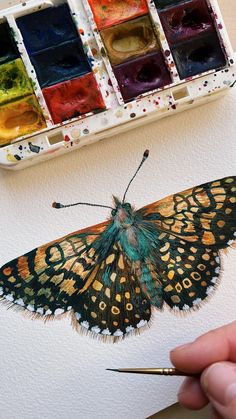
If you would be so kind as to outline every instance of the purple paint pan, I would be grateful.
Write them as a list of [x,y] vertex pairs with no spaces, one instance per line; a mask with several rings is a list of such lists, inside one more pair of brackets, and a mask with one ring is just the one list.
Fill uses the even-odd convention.
[[189,40],[192,38],[208,32],[212,32],[215,30],[213,21],[207,4],[205,0],[193,0],[186,3],[181,4],[167,9],[160,12],[159,13],[161,20],[167,39],[170,44],[175,44],[185,40]]
[[128,101],[142,94],[165,86],[171,83],[171,78],[162,55],[161,51],[149,54],[119,65],[114,67],[113,70],[117,79],[122,95],[125,101]]

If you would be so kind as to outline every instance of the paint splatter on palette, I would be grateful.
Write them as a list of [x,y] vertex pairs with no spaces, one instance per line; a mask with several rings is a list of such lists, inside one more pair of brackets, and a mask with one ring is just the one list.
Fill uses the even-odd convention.
[[55,0],[48,1],[32,0],[0,11],[0,167],[18,169],[55,156],[139,125],[211,100],[228,90],[235,83],[235,67],[232,50],[216,0]]

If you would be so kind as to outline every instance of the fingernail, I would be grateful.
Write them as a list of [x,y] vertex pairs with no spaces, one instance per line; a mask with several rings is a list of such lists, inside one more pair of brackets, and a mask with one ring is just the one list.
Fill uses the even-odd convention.
[[223,405],[227,405],[231,403],[236,397],[236,368],[235,364],[227,363],[218,363],[213,365],[207,369],[206,373],[203,373],[201,382],[203,388],[210,398]]

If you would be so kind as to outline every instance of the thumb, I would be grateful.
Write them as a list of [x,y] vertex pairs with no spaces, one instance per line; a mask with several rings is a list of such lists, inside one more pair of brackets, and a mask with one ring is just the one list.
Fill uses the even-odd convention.
[[215,410],[220,414],[222,418],[227,419],[236,419],[236,364],[229,362],[220,362],[212,365],[204,371],[201,377],[201,385],[203,389],[210,401]]

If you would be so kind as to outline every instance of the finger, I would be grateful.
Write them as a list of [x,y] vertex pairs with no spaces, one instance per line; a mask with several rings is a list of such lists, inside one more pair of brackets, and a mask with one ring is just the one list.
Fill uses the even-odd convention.
[[209,402],[201,387],[200,380],[196,378],[186,378],[180,388],[178,395],[178,400],[181,405],[188,409],[197,410],[199,410],[206,406]]
[[226,419],[236,419],[236,364],[229,362],[220,362],[212,365],[204,371],[201,377],[201,382],[202,388],[211,402],[211,403],[220,416]]
[[196,374],[201,372],[210,365],[217,362],[230,360],[231,361],[236,362],[236,322],[235,322],[210,332],[203,335],[191,343],[177,348],[171,351],[170,357],[173,364],[179,369],[185,372]]
[[215,416],[213,416],[213,419],[236,419],[236,400],[233,400],[228,407],[223,406],[216,402],[213,402],[215,407],[214,409],[215,413],[216,411]]

